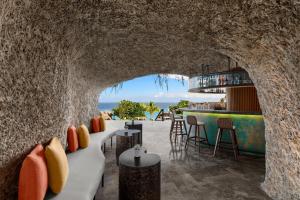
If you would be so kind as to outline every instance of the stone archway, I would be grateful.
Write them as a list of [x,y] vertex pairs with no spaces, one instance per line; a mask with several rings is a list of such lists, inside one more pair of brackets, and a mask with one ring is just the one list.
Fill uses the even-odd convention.
[[54,1],[50,2],[5,0],[0,2],[0,65],[2,73],[0,77],[1,133],[0,153],[1,157],[0,188],[0,196],[7,199],[16,195],[16,188],[18,168],[23,156],[38,142],[45,142],[55,135],[65,141],[66,127],[70,124],[84,122],[96,113],[95,107],[100,91],[116,82],[151,73],[176,73],[188,75],[199,72],[199,64],[209,64],[213,67],[220,70],[227,55],[235,60],[248,71],[257,89],[266,124],[267,151],[266,156],[266,176],[263,188],[274,199],[299,199],[300,170],[299,159],[300,108],[299,104],[300,90],[299,54],[300,50],[299,35],[299,17],[300,5],[295,1],[209,1],[143,1],[119,2],[115,1],[79,2],[68,2]]

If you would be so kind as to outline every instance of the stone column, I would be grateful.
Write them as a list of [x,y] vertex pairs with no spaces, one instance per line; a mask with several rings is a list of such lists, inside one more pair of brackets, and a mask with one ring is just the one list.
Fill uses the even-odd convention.
[[300,174],[299,176],[300,166],[299,162],[300,160],[299,148],[300,144],[300,114],[299,79],[296,78],[299,71],[294,70],[293,65],[282,66],[279,62],[274,65],[274,63],[264,63],[260,66],[249,69],[252,78],[255,82],[261,107],[263,112],[266,128],[265,132],[266,144],[266,171],[265,180],[262,187],[269,196],[275,199],[300,199]]

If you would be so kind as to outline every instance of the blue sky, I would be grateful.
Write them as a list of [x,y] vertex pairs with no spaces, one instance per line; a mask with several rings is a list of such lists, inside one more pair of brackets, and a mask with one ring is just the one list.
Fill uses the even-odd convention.
[[211,94],[206,94],[188,93],[188,79],[189,78],[185,77],[184,86],[181,81],[176,80],[181,77],[174,75],[168,75],[168,89],[159,87],[158,84],[155,83],[156,75],[149,75],[130,80],[123,83],[123,86],[115,92],[112,88],[108,88],[101,93],[99,98],[99,102],[117,102],[125,99],[138,102],[147,102],[151,101],[158,102],[177,102],[181,100],[188,100],[194,102],[217,101],[225,95]]

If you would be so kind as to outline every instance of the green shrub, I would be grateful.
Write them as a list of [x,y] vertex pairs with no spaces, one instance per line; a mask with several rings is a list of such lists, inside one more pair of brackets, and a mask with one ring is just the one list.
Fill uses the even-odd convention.
[[182,100],[178,102],[177,105],[170,105],[169,108],[170,111],[176,110],[176,114],[181,114],[184,113],[180,110],[177,109],[182,108],[188,107],[189,103],[190,102],[186,100]]
[[142,104],[137,102],[134,102],[126,100],[122,100],[118,105],[117,107],[112,110],[114,115],[120,118],[121,119],[128,119],[132,120],[138,117],[145,117],[145,113],[146,109],[145,105]]

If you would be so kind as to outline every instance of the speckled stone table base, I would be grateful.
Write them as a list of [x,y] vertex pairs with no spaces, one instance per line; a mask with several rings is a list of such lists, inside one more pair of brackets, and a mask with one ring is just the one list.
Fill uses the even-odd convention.
[[135,169],[129,168],[125,166],[120,165],[119,168],[120,173],[119,180],[119,200],[160,200],[160,190],[161,186],[160,181],[160,164],[152,167],[146,168]]
[[137,142],[136,140],[137,144],[143,145],[142,144],[142,142],[143,138],[142,140],[143,128],[143,124],[140,122],[135,122],[134,124],[127,122],[125,122],[125,126],[129,127],[127,128],[129,129],[133,129],[140,130],[140,134],[139,132],[137,136]]
[[[127,149],[131,148],[135,145],[138,144],[138,136],[140,132],[139,130],[131,130],[123,129],[125,130],[121,130],[117,131],[116,136],[116,158],[117,166],[119,163],[119,158],[120,154],[127,150]],[[128,132],[128,134],[123,134],[126,132]]]
[[120,155],[119,176],[119,200],[160,200],[161,192],[161,164],[159,156],[155,154],[145,154],[143,153],[138,164],[135,163],[134,158],[134,150],[131,149],[126,151]]
[[133,144],[132,143],[132,136],[129,137],[117,136],[116,139],[117,146],[116,151],[116,161],[118,165],[119,163],[119,159],[118,159],[121,153],[130,148],[132,148]]

